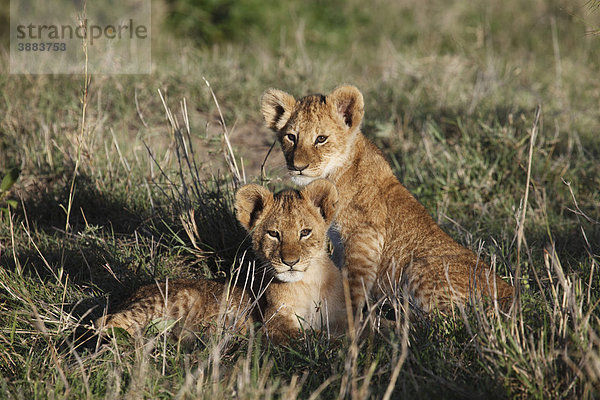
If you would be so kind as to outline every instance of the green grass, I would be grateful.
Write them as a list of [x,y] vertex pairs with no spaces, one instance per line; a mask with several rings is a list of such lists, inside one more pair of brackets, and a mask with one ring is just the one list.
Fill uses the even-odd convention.
[[[358,2],[296,2],[276,8],[255,0],[238,4],[265,7],[242,17],[251,24],[248,35],[219,36],[237,24],[209,32],[219,43],[210,45],[191,32],[166,30],[169,8],[159,1],[154,3],[153,73],[142,76],[93,76],[89,88],[85,124],[82,128],[83,76],[8,76],[8,49],[3,46],[0,64],[0,179],[16,166],[22,173],[6,196],[0,191],[0,398],[209,398],[384,397],[389,387],[392,398],[597,398],[600,385],[599,267],[600,241],[600,35],[600,14],[593,3],[567,1],[399,2],[380,0],[367,9]],[[505,279],[520,283],[520,304],[510,316],[485,315],[471,308],[450,317],[416,315],[409,321],[401,318],[404,304],[392,304],[399,319],[378,331],[367,321],[357,337],[334,342],[314,333],[288,348],[272,347],[258,332],[247,337],[205,336],[187,347],[153,336],[138,344],[122,337],[101,347],[78,339],[89,322],[144,283],[178,277],[217,277],[230,274],[248,244],[232,213],[233,179],[223,149],[219,111],[203,76],[215,91],[237,162],[249,181],[259,181],[261,164],[275,136],[261,125],[259,96],[270,86],[299,95],[328,91],[345,82],[362,90],[366,104],[363,132],[383,150],[401,181],[418,197],[449,234],[487,259]],[[277,146],[266,164],[266,177],[274,189],[289,185]],[[182,129],[174,130],[166,118],[158,88]],[[538,133],[528,157],[537,106],[541,107]],[[528,167],[532,166],[525,219],[523,209]],[[189,137],[180,103],[185,98],[190,125]],[[195,153],[185,156],[182,139]],[[82,153],[74,176],[79,142]],[[66,211],[73,195],[68,223]]]

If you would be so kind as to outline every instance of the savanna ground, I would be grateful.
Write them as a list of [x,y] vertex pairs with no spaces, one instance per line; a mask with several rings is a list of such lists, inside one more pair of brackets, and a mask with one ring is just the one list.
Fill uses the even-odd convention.
[[[273,7],[263,0],[228,2],[176,0],[153,3],[153,69],[150,75],[126,76],[75,76],[8,75],[8,37],[4,27],[0,66],[0,174],[18,179],[5,179],[0,197],[0,398],[336,398],[507,398],[597,398],[600,381],[599,259],[600,247],[600,12],[594,2],[559,0],[455,1],[403,1],[347,2],[295,1]],[[260,122],[259,99],[266,87],[278,87],[296,95],[328,91],[343,82],[360,87],[367,103],[363,132],[383,150],[401,181],[423,202],[434,217],[455,239],[478,252],[517,287],[519,300],[509,315],[481,313],[471,306],[450,316],[416,315],[409,321],[398,317],[395,328],[380,334],[367,324],[362,335],[336,342],[312,333],[291,347],[273,347],[259,332],[248,336],[204,335],[187,347],[150,333],[142,344],[119,336],[105,344],[78,339],[90,322],[142,284],[168,278],[229,276],[247,245],[232,213],[231,201],[236,182],[223,132],[227,129],[242,182],[260,182],[261,165],[275,137]],[[275,189],[288,184],[280,151],[276,146],[263,167],[262,181]],[[168,121],[159,89],[179,128]],[[6,28],[8,5],[2,5],[0,18]]]

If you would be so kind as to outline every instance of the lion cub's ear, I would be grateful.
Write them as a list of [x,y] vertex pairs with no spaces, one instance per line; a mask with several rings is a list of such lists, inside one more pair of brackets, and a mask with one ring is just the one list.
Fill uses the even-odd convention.
[[238,189],[235,196],[235,204],[236,216],[238,220],[247,231],[253,229],[258,218],[271,203],[273,200],[273,194],[267,189],[261,186],[254,184],[247,184]]
[[264,94],[261,101],[261,111],[267,127],[275,131],[279,131],[284,127],[292,112],[296,104],[295,98],[289,94],[283,91],[275,89],[268,89]]
[[338,192],[333,183],[325,179],[317,179],[306,186],[301,192],[304,198],[313,202],[313,204],[319,208],[324,219],[328,225],[332,222],[337,212]]
[[346,126],[353,131],[359,127],[364,115],[364,102],[362,94],[355,86],[345,85],[337,88],[327,96],[327,100],[333,102],[336,108],[338,114]]

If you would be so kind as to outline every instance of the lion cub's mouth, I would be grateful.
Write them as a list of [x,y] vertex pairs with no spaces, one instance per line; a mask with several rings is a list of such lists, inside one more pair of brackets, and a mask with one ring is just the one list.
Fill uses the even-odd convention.
[[293,176],[297,176],[313,178],[317,178],[320,174],[320,170],[319,168],[314,166],[315,165],[307,166],[306,168],[298,169],[292,164],[286,162],[286,166],[289,174]]
[[299,171],[291,169],[288,169],[290,174],[294,175],[295,176],[301,176],[312,177],[316,177],[316,175],[308,172],[306,171]]

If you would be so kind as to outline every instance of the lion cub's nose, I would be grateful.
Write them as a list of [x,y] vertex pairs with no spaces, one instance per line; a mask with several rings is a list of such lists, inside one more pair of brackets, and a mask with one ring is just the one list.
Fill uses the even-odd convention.
[[293,170],[300,172],[301,172],[307,168],[309,164],[304,165],[302,166],[298,166],[294,164],[292,167],[293,167]]
[[298,258],[294,260],[287,260],[282,257],[281,258],[282,263],[291,268],[292,267],[299,262],[299,258]]

